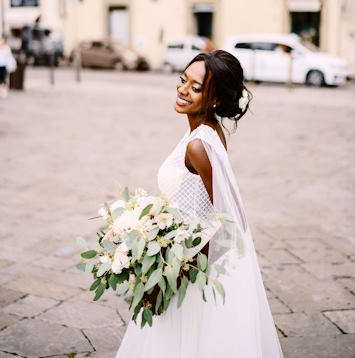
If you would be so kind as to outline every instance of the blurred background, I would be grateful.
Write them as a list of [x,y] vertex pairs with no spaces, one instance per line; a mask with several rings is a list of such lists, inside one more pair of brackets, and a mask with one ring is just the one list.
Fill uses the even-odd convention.
[[[229,157],[239,185],[253,237],[268,299],[286,358],[355,358],[355,100],[355,0],[349,0],[50,0],[0,0],[0,32],[7,40],[0,42],[0,70],[8,72],[5,84],[0,85],[0,357],[114,358],[130,318],[127,302],[118,303],[113,291],[106,292],[98,302],[92,302],[91,278],[74,268],[80,259],[75,237],[83,236],[94,248],[99,221],[91,220],[104,201],[114,201],[119,185],[157,190],[156,174],[160,165],[188,129],[187,118],[174,112],[178,74],[194,55],[222,47],[240,59],[252,98],[250,110],[238,124],[237,132],[227,136]],[[16,63],[8,61],[10,48]]]

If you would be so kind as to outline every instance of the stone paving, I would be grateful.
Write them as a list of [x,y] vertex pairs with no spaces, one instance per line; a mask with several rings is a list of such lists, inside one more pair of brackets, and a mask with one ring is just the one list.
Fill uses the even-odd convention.
[[[55,87],[49,87],[47,70],[28,69],[25,92],[11,92],[9,98],[0,102],[0,218],[0,357],[114,357],[130,317],[126,304],[118,304],[112,292],[107,292],[98,303],[92,302],[92,294],[88,290],[91,279],[74,268],[79,259],[74,237],[81,235],[94,242],[98,222],[88,220],[104,200],[112,199],[120,183],[156,189],[156,173],[160,164],[187,129],[187,121],[173,112],[176,75],[84,71],[81,84],[74,83],[74,74],[68,69],[57,70]],[[355,358],[355,162],[355,87],[313,89],[300,86],[290,90],[278,85],[249,85],[254,95],[251,113],[241,120],[237,133],[230,138],[230,158],[237,177],[251,227],[270,304],[286,358]]]

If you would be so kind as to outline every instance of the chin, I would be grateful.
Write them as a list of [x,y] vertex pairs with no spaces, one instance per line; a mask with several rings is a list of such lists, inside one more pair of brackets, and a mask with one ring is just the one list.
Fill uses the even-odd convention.
[[175,103],[174,109],[177,113],[181,114],[185,114],[186,112],[185,110],[176,104]]

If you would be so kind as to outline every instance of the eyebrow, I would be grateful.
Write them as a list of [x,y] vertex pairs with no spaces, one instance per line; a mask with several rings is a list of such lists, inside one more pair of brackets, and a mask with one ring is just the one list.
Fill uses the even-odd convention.
[[[195,80],[192,81],[195,82],[197,84],[202,86],[202,83],[199,82]],[[190,78],[186,73],[185,71],[183,74],[183,75],[188,78]]]

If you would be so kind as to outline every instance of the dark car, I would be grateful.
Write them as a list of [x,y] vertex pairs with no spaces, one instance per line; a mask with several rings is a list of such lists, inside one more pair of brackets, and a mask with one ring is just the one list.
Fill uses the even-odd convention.
[[[82,68],[83,67],[113,69],[117,68],[127,70],[149,70],[149,65],[146,59],[133,50],[119,43],[106,42],[102,41],[92,41],[90,42],[82,42],[78,48],[80,55]],[[73,50],[70,56],[70,60],[73,61],[74,57],[74,52]]]

